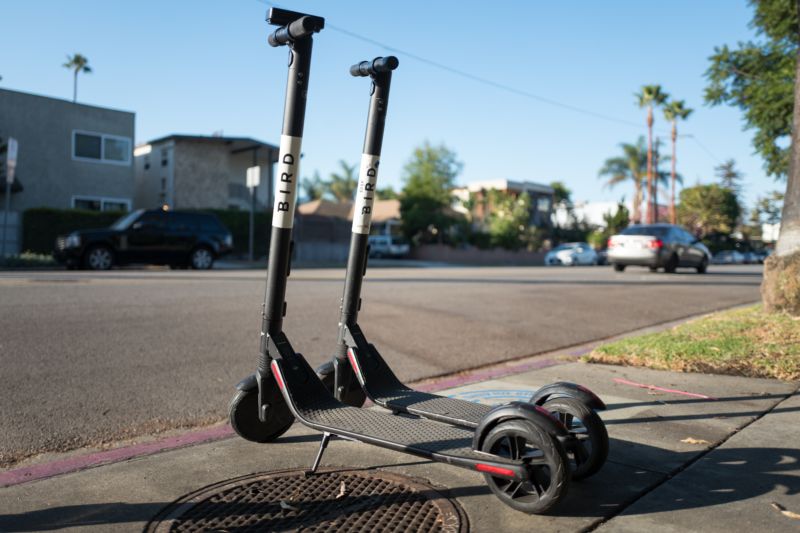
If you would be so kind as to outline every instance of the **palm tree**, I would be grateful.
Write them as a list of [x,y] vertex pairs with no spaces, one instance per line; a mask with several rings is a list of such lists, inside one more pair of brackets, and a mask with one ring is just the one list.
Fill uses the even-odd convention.
[[331,195],[340,203],[353,201],[354,196],[358,185],[357,172],[357,165],[349,165],[345,160],[340,160],[339,164],[341,168],[341,173],[331,173],[328,185],[328,189]]
[[72,70],[74,75],[73,102],[76,102],[77,98],[77,81],[79,72],[87,73],[91,73],[92,69],[88,65],[88,58],[78,53],[71,56],[67,56],[67,62],[62,65],[65,68]]
[[599,177],[608,177],[605,186],[612,187],[621,183],[632,181],[635,188],[633,203],[633,214],[632,219],[634,223],[641,223],[641,205],[643,198],[643,186],[647,173],[648,154],[644,143],[644,139],[641,135],[635,144],[625,143],[620,143],[623,155],[607,159],[599,172]]
[[635,94],[640,108],[647,108],[648,145],[647,152],[647,187],[648,197],[647,222],[652,223],[654,219],[654,206],[652,206],[654,184],[652,166],[652,129],[654,120],[653,113],[654,107],[659,107],[665,104],[669,95],[663,91],[660,85],[646,85],[641,88],[639,93]]
[[671,187],[670,206],[669,211],[671,224],[676,224],[675,196],[676,190],[676,151],[677,129],[677,121],[687,119],[693,110],[685,106],[684,100],[675,100],[667,103],[663,110],[666,120],[670,121],[672,125],[671,134],[672,147],[671,168]]

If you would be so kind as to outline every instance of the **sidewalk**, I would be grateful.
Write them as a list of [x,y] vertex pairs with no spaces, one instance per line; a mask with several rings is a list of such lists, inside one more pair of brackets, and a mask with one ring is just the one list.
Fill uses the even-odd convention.
[[[403,474],[433,486],[463,509],[460,531],[696,531],[796,531],[800,522],[772,506],[773,501],[789,511],[800,513],[800,426],[796,422],[800,406],[797,384],[769,380],[676,373],[570,362],[513,373],[501,377],[448,389],[443,394],[495,404],[528,397],[536,387],[562,378],[584,384],[599,394],[610,408],[602,414],[611,439],[609,460],[599,473],[587,481],[572,483],[566,502],[551,516],[526,516],[499,503],[476,473],[353,442],[333,439],[322,461],[323,467],[377,469],[373,475]],[[318,447],[318,435],[297,424],[282,438],[272,444],[258,445],[233,437],[140,457],[0,489],[0,531],[80,530],[85,531],[141,531],[161,509],[175,500],[200,488],[252,473],[309,467]],[[238,520],[248,515],[248,506],[229,501],[215,509]],[[372,514],[381,509],[382,501],[348,502],[349,508]],[[653,385],[665,390],[644,389],[638,385]],[[460,376],[438,382],[452,385]]]

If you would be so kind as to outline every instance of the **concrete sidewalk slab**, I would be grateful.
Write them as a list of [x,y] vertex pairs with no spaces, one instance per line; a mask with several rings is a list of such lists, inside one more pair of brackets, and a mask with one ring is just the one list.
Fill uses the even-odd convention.
[[[568,363],[450,389],[443,394],[494,403],[527,397],[537,387],[560,378],[579,382],[596,391],[610,406],[602,415],[612,440],[609,462],[594,478],[571,485],[567,501],[551,516],[528,516],[504,506],[491,494],[479,474],[356,443],[339,440],[332,442],[323,459],[323,465],[362,468],[375,468],[427,480],[464,507],[472,531],[579,531],[593,528],[612,518],[604,527],[613,529],[632,510],[694,468],[665,483],[667,479],[712,446],[765,412],[795,390],[796,385],[767,380],[661,372],[642,369]],[[0,489],[0,531],[80,530],[113,531],[138,531],[164,506],[197,488],[250,473],[309,466],[317,450],[319,435],[298,425],[273,444],[259,445],[232,438],[143,457],[42,480]],[[747,500],[738,499],[709,507],[698,505],[682,510],[654,510],[660,519],[641,527],[634,523],[629,531],[648,529],[669,531],[674,511],[687,513],[675,520],[691,530],[682,520],[708,520]],[[776,448],[788,448],[800,431],[797,426],[782,420],[783,433],[773,432],[785,442]],[[751,432],[771,414],[732,438],[753,438],[746,446],[757,451],[761,431]],[[798,467],[796,461],[782,464],[782,480],[794,479]],[[616,381],[620,380],[682,391],[673,393],[656,392]],[[760,471],[768,478],[774,467],[774,453]],[[689,437],[710,444],[692,444],[681,441]],[[707,395],[717,399],[700,399],[683,393]],[[780,501],[790,510],[796,507],[792,501]],[[773,414],[793,415],[778,408]],[[746,476],[741,476],[738,483],[747,483]],[[633,502],[649,492],[639,503]]]
[[792,512],[800,514],[800,433],[797,422],[800,411],[800,395],[795,394],[741,432],[736,433],[720,446],[701,458],[678,475],[642,498],[602,527],[599,531],[620,532],[638,532],[652,530],[671,532],[699,531],[710,532],[755,531],[786,532],[800,530],[800,520],[786,516],[773,506],[773,502]]

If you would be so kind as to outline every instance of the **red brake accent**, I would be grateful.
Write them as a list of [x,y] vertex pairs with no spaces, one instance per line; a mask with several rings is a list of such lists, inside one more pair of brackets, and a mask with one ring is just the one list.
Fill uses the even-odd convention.
[[534,405],[534,408],[540,413],[549,417],[552,417],[552,413],[550,411],[543,407],[538,405]]
[[656,239],[649,241],[649,247],[655,249],[661,249],[663,246],[663,241],[660,239]]
[[353,369],[356,373],[357,377],[362,384],[364,380],[357,362],[354,352],[352,348],[348,348],[347,353],[348,359]]
[[284,390],[285,385],[276,361],[273,360],[271,364],[271,368],[274,376],[278,385],[280,390]]
[[517,478],[516,474],[513,470],[481,463],[477,463],[476,466],[476,470],[483,472],[504,476],[504,477]]

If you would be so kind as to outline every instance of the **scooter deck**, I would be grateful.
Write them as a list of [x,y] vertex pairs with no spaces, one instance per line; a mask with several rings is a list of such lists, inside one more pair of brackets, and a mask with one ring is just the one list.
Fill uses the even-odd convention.
[[469,428],[476,428],[480,422],[492,407],[481,404],[441,396],[434,394],[413,390],[401,382],[395,375],[371,343],[365,349],[350,350],[348,356],[360,382],[368,397],[377,405],[398,412],[404,412],[447,423]]
[[[295,417],[305,425],[314,429],[347,438],[475,470],[477,463],[497,465],[522,473],[522,462],[508,459],[472,449],[474,432],[468,428],[455,426],[421,418],[393,414],[348,406],[335,399],[301,355],[295,353],[290,361],[286,356],[272,361],[272,369]],[[537,462],[534,457],[528,464]]]

